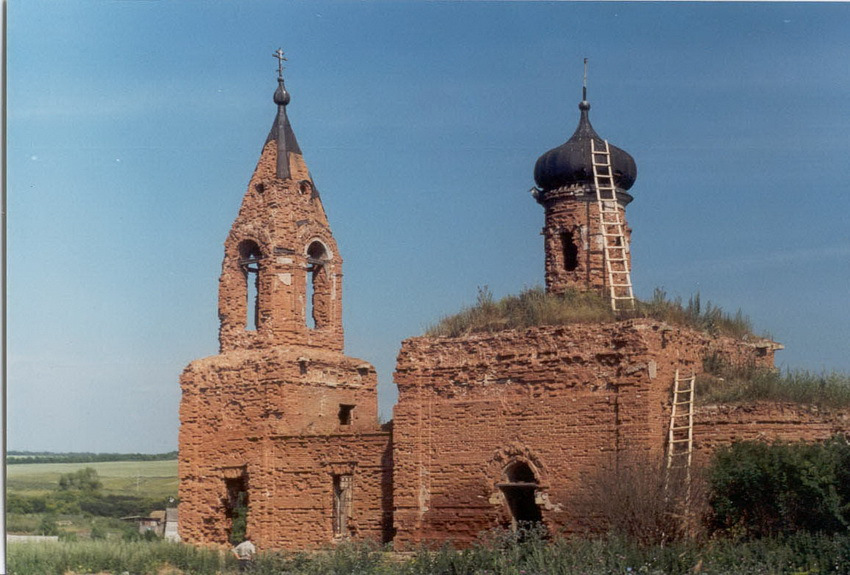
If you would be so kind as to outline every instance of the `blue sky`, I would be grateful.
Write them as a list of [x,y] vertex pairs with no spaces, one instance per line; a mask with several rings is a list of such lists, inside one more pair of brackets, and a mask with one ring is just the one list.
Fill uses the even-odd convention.
[[591,119],[599,134],[634,155],[639,171],[627,217],[633,230],[633,279],[638,296],[648,297],[656,286],[686,299],[693,293],[733,311],[741,307],[762,330],[787,346],[777,357],[782,366],[850,371],[850,225],[850,162],[850,4],[776,3],[300,2],[10,1],[8,8],[8,181],[8,445],[9,449],[158,452],[177,448],[178,374],[190,360],[217,353],[217,286],[223,244],[274,116],[275,48],[286,50],[290,118],[324,202],[344,260],[346,352],[373,362],[379,371],[382,412],[389,418],[395,397],[391,376],[400,341],[475,299],[477,287],[487,285],[498,297],[543,282],[542,209],[529,195],[535,158],[571,136],[577,121],[583,58],[588,56]]

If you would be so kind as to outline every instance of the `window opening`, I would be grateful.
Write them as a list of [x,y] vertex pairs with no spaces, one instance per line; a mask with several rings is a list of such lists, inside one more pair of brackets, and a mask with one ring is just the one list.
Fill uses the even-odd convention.
[[350,425],[352,421],[352,413],[355,405],[340,404],[339,409],[338,416],[340,425]]
[[315,306],[315,287],[317,270],[316,268],[318,264],[313,264],[308,269],[308,276],[306,284],[306,300],[307,310],[305,316],[306,324],[309,329],[316,329]]
[[573,237],[573,232],[569,231],[561,232],[561,239],[564,263],[565,271],[575,271],[578,266],[578,248]]
[[248,512],[249,508],[247,484],[247,478],[244,474],[239,477],[225,479],[226,494],[225,505],[225,515],[227,523],[228,537],[230,543],[235,545],[244,541],[247,531]]
[[316,240],[309,247],[307,252],[308,274],[306,285],[306,306],[305,321],[308,328],[313,329],[325,327],[327,322],[329,290],[326,266],[327,260],[327,253],[323,245]]
[[259,322],[259,287],[260,263],[262,259],[262,255],[260,250],[256,243],[249,241],[245,241],[240,247],[240,260],[239,262],[244,274],[246,291],[246,307],[245,330],[254,331],[258,328]]
[[341,537],[347,535],[348,518],[351,516],[352,499],[351,495],[352,477],[349,473],[342,475],[333,475],[333,533],[335,537]]

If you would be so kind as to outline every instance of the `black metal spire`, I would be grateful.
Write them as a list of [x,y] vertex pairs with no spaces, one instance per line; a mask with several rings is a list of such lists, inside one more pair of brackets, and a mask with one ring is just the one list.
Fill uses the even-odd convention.
[[290,101],[290,95],[284,86],[283,71],[283,62],[287,60],[280,48],[272,54],[278,61],[278,86],[274,94],[273,100],[278,107],[275,121],[267,141],[273,139],[277,142],[276,176],[280,179],[287,179],[291,177],[289,166],[289,153],[301,153],[286,114],[286,107]]
[[[603,146],[603,139],[596,133],[589,120],[590,104],[587,100],[587,58],[585,58],[582,92],[582,100],[579,104],[580,116],[578,125],[573,134],[564,144],[547,152],[538,158],[534,172],[535,181],[542,190],[537,198],[539,202],[545,198],[546,192],[566,186],[593,183],[593,157],[591,153],[591,140],[595,140],[597,146]],[[609,144],[614,178],[618,188],[626,192],[633,184],[637,171],[634,159],[624,150]]]
[[584,57],[584,72],[583,79],[582,96],[582,100],[579,104],[579,109],[584,113],[590,109],[590,105],[587,99],[587,79],[588,59]]
[[583,82],[582,101],[587,101],[587,75],[588,59],[584,57],[584,71]]

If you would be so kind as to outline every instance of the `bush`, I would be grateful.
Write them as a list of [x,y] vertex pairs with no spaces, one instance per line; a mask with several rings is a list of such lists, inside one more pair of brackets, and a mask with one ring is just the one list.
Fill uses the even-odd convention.
[[38,529],[38,534],[46,536],[56,536],[60,534],[60,531],[58,527],[56,517],[53,515],[45,515],[40,522]]
[[590,487],[589,499],[582,503],[590,516],[599,518],[607,531],[642,546],[667,545],[673,542],[685,541],[700,535],[699,528],[706,512],[704,475],[702,469],[692,464],[689,477],[683,468],[667,471],[665,458],[659,458],[654,461],[643,452],[624,452],[617,458],[612,457],[607,464],[599,466],[596,474],[588,483]]
[[715,454],[709,477],[712,514],[710,521],[712,529],[736,536],[749,538],[789,534],[800,531],[831,533],[847,532],[850,519],[850,447],[844,438],[835,438],[822,444],[741,442],[720,450]]

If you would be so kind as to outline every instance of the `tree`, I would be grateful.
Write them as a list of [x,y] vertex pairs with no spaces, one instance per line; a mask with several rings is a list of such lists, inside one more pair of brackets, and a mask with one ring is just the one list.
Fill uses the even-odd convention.
[[91,494],[97,492],[102,488],[102,484],[95,469],[86,466],[86,468],[73,472],[62,474],[59,480],[59,491],[78,491]]

